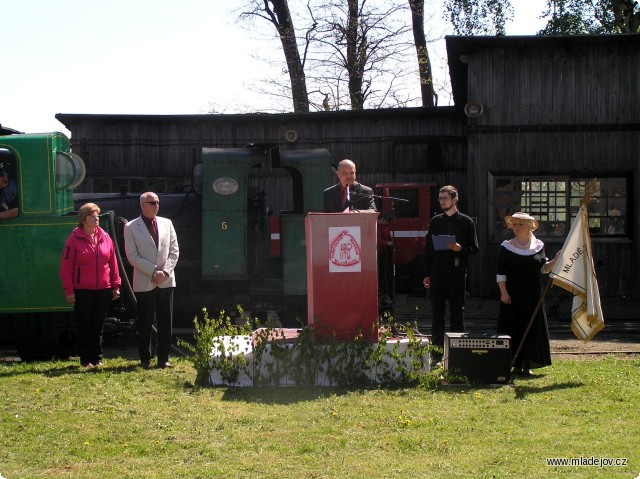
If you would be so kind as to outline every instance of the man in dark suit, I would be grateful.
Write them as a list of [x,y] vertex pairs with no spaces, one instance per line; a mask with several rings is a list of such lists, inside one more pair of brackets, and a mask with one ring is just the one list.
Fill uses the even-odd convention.
[[138,346],[141,364],[144,369],[149,369],[151,354],[151,335],[154,318],[157,319],[157,346],[158,368],[173,367],[169,360],[172,332],[173,293],[176,283],[174,271],[179,255],[177,236],[171,220],[157,216],[159,208],[159,198],[154,192],[146,192],[140,196],[141,216],[127,223],[124,229],[125,248],[128,261],[133,267],[133,289],[136,295],[138,314]]
[[366,186],[356,182],[356,167],[354,162],[345,158],[338,164],[337,175],[339,183],[324,190],[323,205],[323,212],[327,213],[342,212],[346,210],[357,211],[376,211],[376,208],[372,189]]

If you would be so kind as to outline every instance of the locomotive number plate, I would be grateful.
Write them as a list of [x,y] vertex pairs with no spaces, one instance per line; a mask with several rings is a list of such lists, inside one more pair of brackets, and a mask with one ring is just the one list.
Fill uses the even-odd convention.
[[233,194],[237,191],[239,186],[236,180],[232,178],[226,177],[220,177],[213,181],[212,187],[215,193],[222,195],[229,195]]

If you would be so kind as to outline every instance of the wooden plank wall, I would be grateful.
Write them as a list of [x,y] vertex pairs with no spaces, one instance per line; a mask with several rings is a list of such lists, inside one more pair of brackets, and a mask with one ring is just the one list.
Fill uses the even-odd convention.
[[627,48],[624,43],[597,43],[561,42],[552,45],[529,42],[522,44],[515,42],[479,50],[470,55],[469,72],[469,100],[477,100],[484,104],[484,113],[476,122],[477,126],[570,125],[602,125],[637,124],[640,120],[640,87],[637,80],[640,67],[638,60],[640,54],[636,48]]
[[[633,186],[638,184],[640,160],[640,82],[640,51],[636,48],[626,48],[624,42],[559,41],[554,44],[515,41],[476,50],[468,56],[469,99],[483,103],[484,113],[480,118],[468,120],[468,150],[470,187],[475,197],[482,198],[489,194],[491,175],[568,175],[581,177],[622,176],[630,180],[629,198],[632,203],[628,218],[632,227],[630,238],[594,238],[594,255],[601,291],[604,296],[637,296],[640,292],[637,270],[640,251],[636,241],[639,231],[632,211],[638,211],[638,198]],[[493,234],[494,212],[489,203],[480,201],[478,205],[478,233],[487,249],[475,266],[485,272],[494,271],[500,239]],[[496,294],[497,289],[494,282],[481,283],[491,274],[473,274],[471,290],[481,295]],[[563,238],[547,241],[547,252],[550,256],[561,247]]]
[[[370,186],[380,182],[455,182],[464,186],[466,179],[465,139],[461,114],[451,107],[428,110],[420,108],[369,111],[365,112],[322,112],[306,114],[197,115],[191,116],[64,115],[57,116],[72,133],[72,150],[84,158],[89,171],[83,192],[97,191],[102,179],[115,182],[138,185],[132,178],[146,179],[150,185],[171,178],[177,186],[191,181],[191,173],[203,147],[243,147],[249,144],[276,144],[282,150],[326,148],[332,156],[334,164],[345,158],[352,158],[357,164],[359,181]],[[256,182],[275,182],[269,189],[276,191],[286,190],[290,180],[286,171],[272,171],[268,166],[256,172]],[[296,142],[286,142],[284,133],[294,129],[299,137]],[[277,210],[290,209],[285,197],[275,200]]]

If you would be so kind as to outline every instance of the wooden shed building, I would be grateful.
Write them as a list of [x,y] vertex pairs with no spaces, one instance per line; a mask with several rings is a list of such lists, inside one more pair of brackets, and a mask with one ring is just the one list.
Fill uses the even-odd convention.
[[[601,36],[549,37],[447,37],[447,49],[455,106],[294,114],[188,115],[103,115],[59,114],[55,117],[71,131],[73,150],[87,162],[86,192],[176,192],[193,181],[192,173],[203,147],[243,147],[249,144],[268,144],[285,150],[327,148],[335,162],[347,157],[357,162],[359,180],[368,185],[384,182],[419,182],[456,185],[461,193],[460,209],[476,219],[481,252],[470,262],[469,293],[478,297],[496,296],[495,265],[498,246],[507,235],[501,218],[520,209],[531,213],[542,221],[538,235],[546,242],[549,256],[561,247],[588,180],[596,177],[600,188],[590,204],[590,228],[602,296],[640,296],[640,282],[636,273],[639,261],[636,185],[639,179],[640,111],[640,35],[611,35]],[[268,199],[274,211],[290,208],[289,179],[283,172],[259,171],[251,181],[274,182],[282,197]]]
[[[535,234],[545,240],[549,257],[561,247],[583,195],[586,182],[596,177],[599,189],[589,205],[590,229],[600,289],[603,296],[637,296],[639,292],[638,271],[638,227],[635,214],[639,206],[635,187],[639,179],[640,153],[640,35],[605,35],[599,36],[545,37],[503,37],[447,38],[447,46],[455,103],[466,107],[468,195],[475,198],[473,213],[478,219],[478,234],[486,250],[479,258],[481,271],[490,271],[495,261],[499,244],[505,237],[503,216],[516,211],[528,211],[540,220],[542,226]],[[489,275],[481,274],[475,290],[487,295],[491,288],[484,284]]]

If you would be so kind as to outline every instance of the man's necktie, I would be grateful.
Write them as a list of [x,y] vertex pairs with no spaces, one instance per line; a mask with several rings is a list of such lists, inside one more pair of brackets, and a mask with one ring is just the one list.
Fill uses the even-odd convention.
[[151,223],[151,231],[152,237],[157,247],[159,241],[158,228],[156,218],[154,218]]

